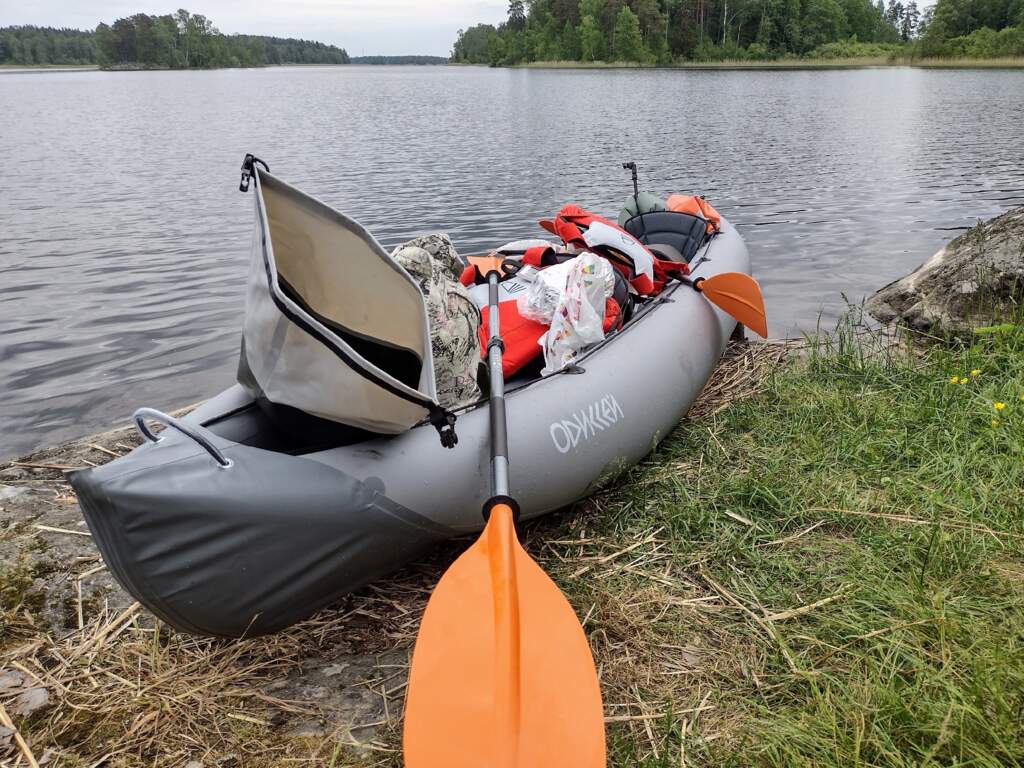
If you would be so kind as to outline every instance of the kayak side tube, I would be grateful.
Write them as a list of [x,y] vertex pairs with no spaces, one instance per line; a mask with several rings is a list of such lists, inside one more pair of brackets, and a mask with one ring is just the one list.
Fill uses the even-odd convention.
[[455,532],[388,499],[372,479],[361,481],[319,462],[231,443],[206,432],[212,443],[230,445],[230,467],[219,467],[205,451],[196,452],[189,440],[169,433],[158,444],[147,444],[133,451],[131,459],[68,474],[93,537],[109,568],[128,592],[169,625],[188,633],[228,637],[257,636],[285,628],[350,592],[390,572]]

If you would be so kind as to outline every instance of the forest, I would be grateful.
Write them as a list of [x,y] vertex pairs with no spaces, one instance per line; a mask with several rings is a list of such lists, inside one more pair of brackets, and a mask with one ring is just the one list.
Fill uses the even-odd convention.
[[95,32],[26,26],[0,28],[0,64],[27,65],[63,65],[96,64],[105,68],[159,68],[170,69],[242,67],[288,64],[348,64],[350,58],[344,49],[313,41],[263,36],[221,34],[207,17],[180,9],[176,14],[157,16],[139,14],[98,25]]
[[663,65],[681,61],[764,60],[791,58],[822,58],[954,56],[991,57],[1024,56],[1024,0],[941,0],[922,14],[915,0],[835,0],[526,0],[511,0],[506,20],[497,26],[482,23],[459,32],[452,51],[452,62],[509,66],[533,61],[626,62]]

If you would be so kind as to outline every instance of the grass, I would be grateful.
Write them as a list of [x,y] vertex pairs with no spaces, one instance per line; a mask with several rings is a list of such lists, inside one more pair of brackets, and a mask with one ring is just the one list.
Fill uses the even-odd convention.
[[606,660],[605,701],[629,714],[652,718],[612,724],[613,765],[665,768],[682,764],[792,766],[1018,765],[1024,763],[1024,394],[1024,335],[1019,326],[955,351],[937,346],[921,353],[845,327],[834,336],[812,340],[804,355],[771,377],[766,392],[680,429],[616,490],[594,502],[603,513],[593,517],[586,535],[606,540],[646,542],[629,553],[633,568],[571,583],[577,608],[596,605],[588,624],[598,657]]
[[[649,458],[612,488],[525,529],[526,546],[563,588],[584,622],[602,678],[611,766],[649,768],[688,766],[1012,766],[1024,763],[1024,324],[1010,321],[959,346],[914,348],[849,324],[799,345],[755,345],[736,351],[722,366],[689,417]],[[232,643],[192,639],[137,623],[141,611],[88,616],[84,631],[60,641],[31,631],[31,616],[19,614],[19,647],[0,655],[0,667],[15,662],[60,695],[61,705],[20,725],[35,751],[56,747],[67,766],[87,766],[109,753],[117,765],[177,765],[234,753],[245,766],[268,766],[301,759],[315,765],[398,767],[403,671],[387,663],[362,685],[391,697],[374,731],[294,738],[273,724],[289,713],[331,721],[317,700],[276,699],[266,682],[304,669],[304,658],[342,642],[363,654],[408,650],[431,584],[462,546],[454,543],[430,559],[280,635]]]

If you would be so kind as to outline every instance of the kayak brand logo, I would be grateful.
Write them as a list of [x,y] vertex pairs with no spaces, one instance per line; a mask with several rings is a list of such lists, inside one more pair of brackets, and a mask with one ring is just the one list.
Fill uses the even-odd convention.
[[550,424],[550,435],[557,450],[563,454],[567,453],[578,445],[581,441],[590,439],[598,433],[609,429],[624,418],[624,412],[614,396],[609,394],[591,404],[586,408],[575,413],[569,418]]

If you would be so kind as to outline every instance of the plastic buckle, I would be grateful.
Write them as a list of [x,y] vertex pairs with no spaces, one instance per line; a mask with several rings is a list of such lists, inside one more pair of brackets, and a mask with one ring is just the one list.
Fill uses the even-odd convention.
[[458,438],[455,428],[456,418],[455,414],[441,408],[431,411],[429,422],[434,426],[438,433],[440,440],[442,446],[448,449],[453,449],[458,442]]

